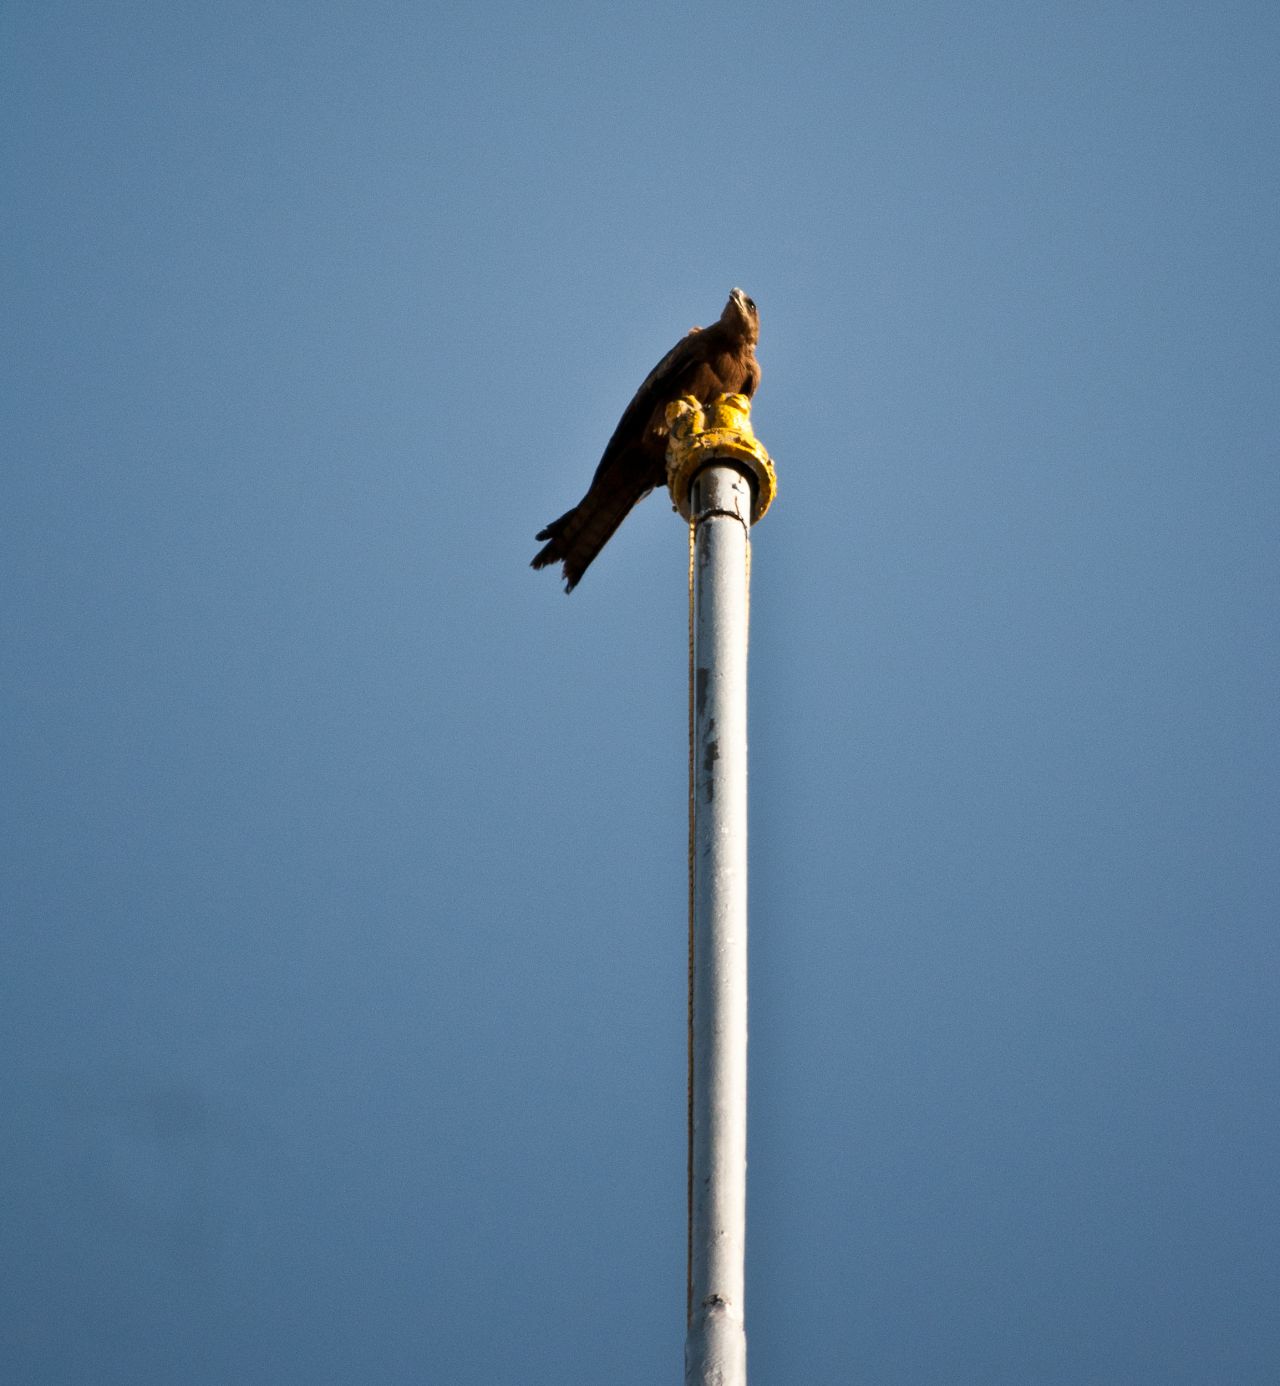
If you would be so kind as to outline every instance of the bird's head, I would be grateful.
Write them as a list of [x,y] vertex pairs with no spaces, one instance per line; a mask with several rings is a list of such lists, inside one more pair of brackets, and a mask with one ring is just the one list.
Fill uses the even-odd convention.
[[721,316],[721,322],[753,344],[758,340],[759,326],[758,313],[755,302],[740,289],[735,287],[731,292]]

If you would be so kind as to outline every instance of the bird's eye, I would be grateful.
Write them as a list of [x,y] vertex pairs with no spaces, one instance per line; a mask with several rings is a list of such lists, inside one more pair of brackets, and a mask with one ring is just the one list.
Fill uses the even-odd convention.
[[748,297],[746,300],[746,304],[748,308],[754,311],[756,307],[754,300]]

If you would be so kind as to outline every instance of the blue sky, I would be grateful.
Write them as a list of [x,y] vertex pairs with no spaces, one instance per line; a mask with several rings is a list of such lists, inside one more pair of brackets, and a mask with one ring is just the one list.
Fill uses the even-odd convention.
[[621,408],[660,353],[742,284],[763,316],[755,426],[779,465],[780,498],[755,536],[752,615],[752,1008],[748,1332],[753,1382],[1273,1384],[1280,1370],[1278,801],[1277,11],[1267,4],[742,6],[413,5],[9,5],[0,48],[4,199],[3,822],[0,968],[8,1282],[0,1326],[3,1377],[35,1385],[655,1382],[679,1379],[684,1295],[686,533],[661,496],[636,511],[571,598],[528,566],[535,530],[579,498]]

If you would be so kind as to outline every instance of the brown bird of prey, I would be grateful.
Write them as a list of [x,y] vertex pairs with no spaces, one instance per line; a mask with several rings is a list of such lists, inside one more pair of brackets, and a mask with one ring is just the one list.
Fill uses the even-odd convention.
[[705,404],[721,393],[740,393],[750,398],[758,386],[761,372],[754,353],[759,326],[756,305],[741,289],[734,288],[718,321],[707,328],[694,328],[675,345],[649,374],[626,409],[606,447],[586,495],[578,505],[548,525],[535,538],[546,543],[531,562],[536,569],[562,561],[566,593],[571,590],[638,500],[666,482],[667,405],[686,393]]

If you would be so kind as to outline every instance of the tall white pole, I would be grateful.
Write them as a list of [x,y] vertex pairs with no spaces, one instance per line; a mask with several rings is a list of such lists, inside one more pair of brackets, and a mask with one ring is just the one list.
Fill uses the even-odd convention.
[[744,1323],[747,1060],[747,681],[749,538],[753,496],[748,478],[734,465],[714,461],[695,474],[690,490],[689,516],[694,527],[691,624],[692,734],[691,872],[689,1293],[685,1364],[685,1386],[746,1386],[746,1341]]

